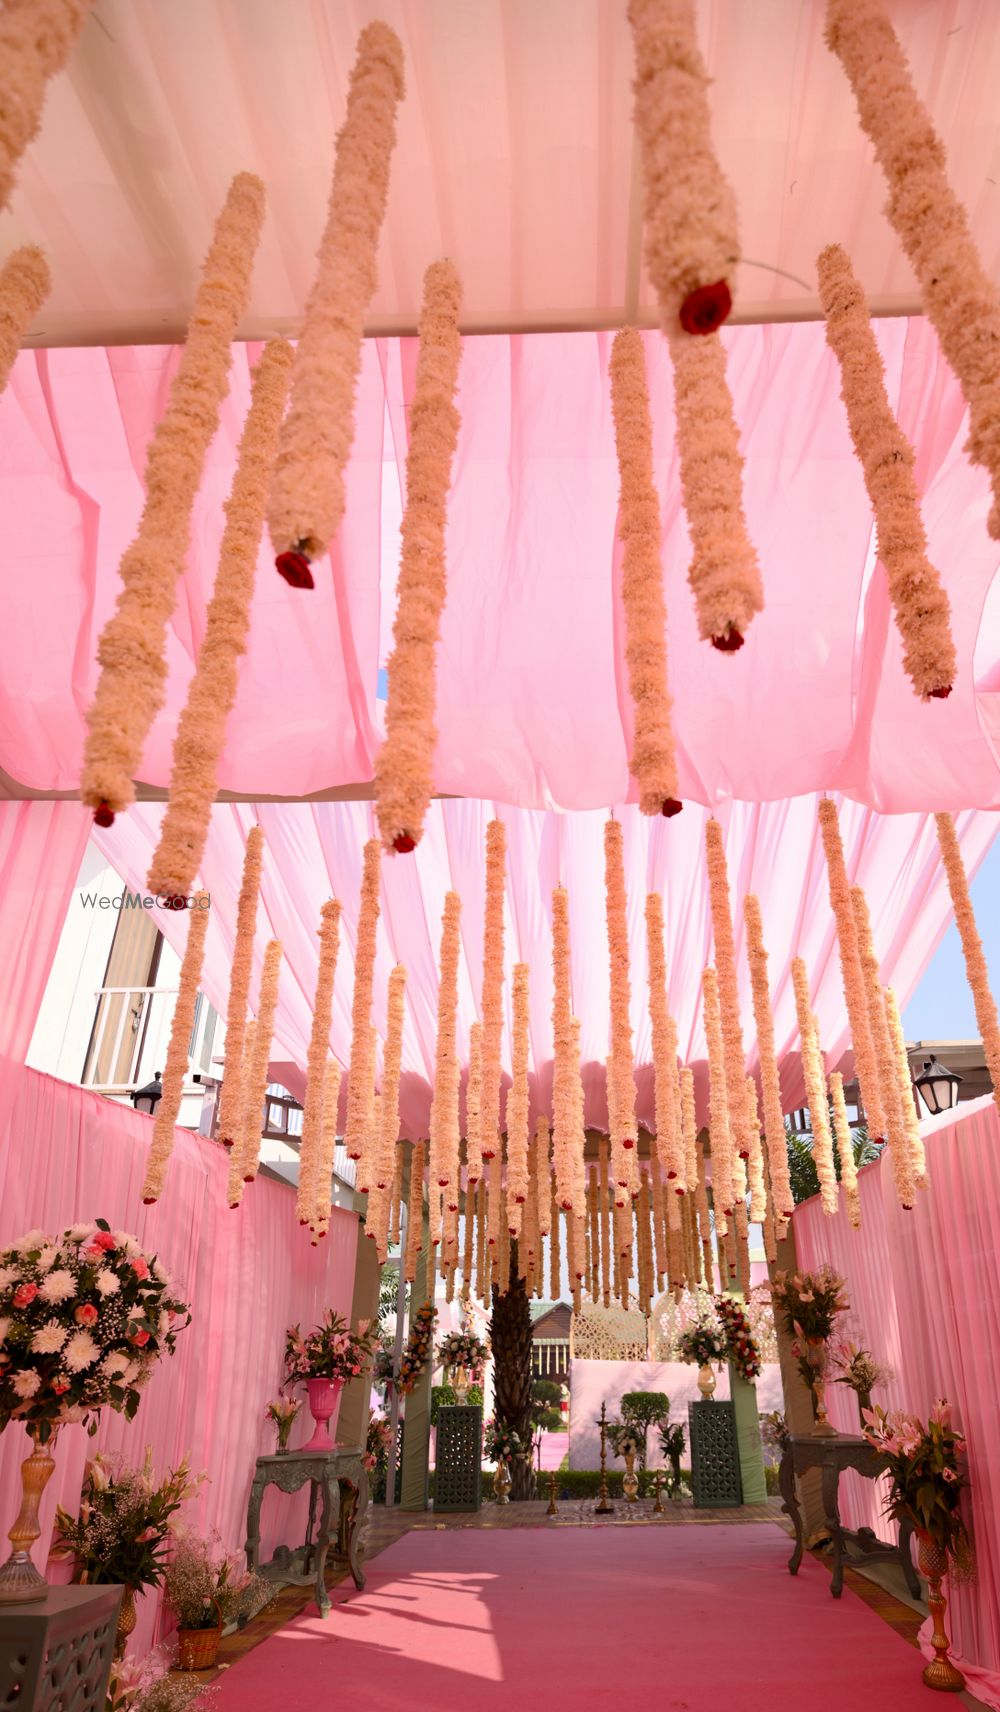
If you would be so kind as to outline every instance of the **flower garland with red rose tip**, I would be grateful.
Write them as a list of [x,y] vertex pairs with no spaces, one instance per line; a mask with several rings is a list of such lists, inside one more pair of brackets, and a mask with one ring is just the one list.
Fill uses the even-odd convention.
[[573,1040],[571,986],[572,981],[568,894],[564,887],[556,887],[552,893],[553,1023],[553,1114],[552,1137],[554,1187],[559,1208],[572,1207],[574,1187],[573,1161],[572,1060]]
[[549,1120],[545,1114],[539,1114],[536,1125],[536,1139],[538,1186],[538,1225],[540,1241],[550,1235],[551,1225],[551,1204],[553,1184],[552,1165],[550,1155],[550,1143],[551,1139]]
[[409,445],[406,462],[406,504],[401,527],[402,543],[393,634],[394,644],[387,667],[386,737],[375,766],[376,811],[385,847],[406,853],[419,842],[433,787],[432,771],[437,739],[435,720],[437,647],[446,592],[445,540],[448,496],[460,421],[455,402],[461,347],[458,323],[461,301],[459,274],[448,260],[432,264],[425,275],[414,394],[409,416]]
[[407,1199],[407,1236],[404,1260],[404,1271],[405,1281],[412,1284],[415,1280],[418,1259],[423,1247],[423,1181],[426,1153],[425,1141],[421,1140],[413,1144],[411,1153]]
[[380,1265],[384,1263],[388,1250],[388,1239],[399,1127],[399,1088],[405,1008],[406,969],[398,963],[390,973],[387,995],[387,1026],[382,1075],[381,1097],[373,1156],[374,1168],[365,1221],[368,1234],[375,1242]]
[[839,1198],[829,1118],[825,1069],[819,1042],[816,1020],[811,1007],[808,979],[805,963],[800,956],[792,960],[791,967],[801,1047],[801,1059],[809,1112],[812,1138],[812,1154],[819,1182],[822,1210],[828,1216],[834,1216],[838,1210]]
[[713,1193],[716,1227],[720,1236],[726,1235],[735,1200],[733,1177],[732,1144],[729,1128],[729,1106],[717,974],[715,968],[709,967],[703,971],[702,988],[703,1014],[709,1069],[709,1133],[711,1153]]
[[698,1154],[694,1074],[690,1067],[684,1066],[680,1071],[681,1119],[682,1150],[685,1163],[685,1179],[689,1193],[694,1191],[698,1178]]
[[237,1135],[230,1152],[227,1186],[227,1200],[230,1210],[237,1210],[242,1203],[244,1184],[241,1166],[244,1143],[244,1131],[246,1112],[250,1102],[250,1088],[252,1080],[256,1030],[256,1020],[252,1019],[246,1025],[243,1056],[241,1061],[239,1107],[239,1123]]
[[904,1093],[899,1084],[890,1022],[886,1009],[878,959],[874,947],[868,903],[862,887],[852,887],[850,892],[873,1049],[879,1068],[879,1086],[885,1128],[883,1132],[889,1149],[897,1195],[903,1207],[912,1208],[915,1186],[913,1173],[908,1162],[910,1144],[906,1125]]
[[345,1123],[344,1145],[349,1158],[360,1161],[365,1150],[370,1114],[369,1104],[373,1079],[371,1016],[378,922],[380,910],[379,897],[381,849],[379,839],[371,838],[364,847],[355,951],[354,984],[352,1002],[352,1038]]
[[610,1041],[609,1072],[611,1081],[609,1111],[611,1121],[612,1167],[617,1188],[633,1193],[638,1185],[635,1157],[637,1132],[630,1010],[630,965],[622,826],[615,818],[608,818],[604,830],[606,916],[610,982]]
[[976,1018],[993,1089],[994,1102],[1000,1110],[1000,1021],[995,1000],[991,991],[987,965],[973,907],[954,823],[950,813],[936,813],[935,819],[936,830],[956,922],[960,934],[968,981],[972,993]]
[[313,1203],[309,1222],[312,1230],[312,1246],[316,1246],[328,1234],[332,1205],[332,1183],[337,1137],[337,1126],[342,1069],[338,1061],[331,1058],[326,1064],[323,1083],[323,1103],[321,1115],[320,1147],[315,1176]]
[[457,1185],[460,1139],[459,1108],[459,1068],[457,1056],[456,1025],[458,998],[458,972],[461,950],[460,927],[461,901],[458,893],[449,890],[444,901],[440,949],[435,1070],[430,1120],[429,1177],[431,1220],[430,1241],[436,1245],[442,1236],[441,1192]]
[[293,358],[292,346],[279,338],[267,344],[252,374],[251,402],[238,447],[236,472],[225,508],[226,521],[197,664],[178,723],[173,752],[168,802],[146,880],[151,894],[182,899],[190,893],[204,853],[227,726],[238,691],[238,660],[247,650],[259,549],[263,531],[268,477],[274,459]]
[[914,1189],[925,1189],[927,1185],[926,1157],[914,1095],[911,1072],[897,999],[893,988],[887,987],[884,993],[884,1003],[890,1038],[902,1119],[902,1132],[901,1141],[907,1159],[907,1179]]
[[0,211],[5,210],[12,194],[18,163],[40,127],[48,81],[62,69],[97,0],[13,0],[0,9]]
[[497,1152],[500,1114],[501,1044],[503,1025],[504,930],[504,910],[506,859],[506,832],[504,822],[497,818],[488,823],[486,837],[486,880],[484,914],[483,968],[481,993],[482,1053],[480,1119],[480,1148],[482,1159],[489,1160]]
[[214,231],[167,405],[147,451],[144,483],[146,496],[137,534],[123,556],[119,567],[120,587],[116,608],[102,631],[97,650],[101,671],[86,719],[88,728],[80,788],[81,799],[95,810],[96,824],[106,826],[135,799],[134,781],[153,720],[163,704],[167,670],[165,651],[167,628],[175,607],[177,584],[189,545],[192,513],[208,448],[217,428],[228,386],[235,330],[249,300],[250,275],[265,211],[265,189],[259,178],[243,173],[234,178]]
[[818,812],[828,873],[829,897],[836,923],[843,987],[861,1097],[872,1139],[886,1139],[887,1129],[881,1083],[881,1069],[873,1041],[854,915],[836,805],[831,798],[825,797],[820,800]]
[[584,1217],[586,1173],[585,1168],[586,1136],[585,1111],[585,1096],[582,1077],[580,1048],[581,1022],[579,1018],[573,1017],[572,1059],[573,1067],[572,1085],[574,1102],[573,1113],[574,1147],[573,1156],[574,1178],[574,1209],[578,1220]]
[[930,563],[913,468],[914,452],[892,413],[886,391],[884,367],[871,324],[866,299],[845,251],[838,245],[830,245],[818,257],[819,298],[825,318],[827,342],[840,363],[842,397],[846,407],[852,441],[863,470],[867,492],[875,514],[878,554],[885,568],[894,615],[904,648],[904,667],[916,693],[924,700],[949,696],[956,674],[956,653],[950,625],[950,605],[936,568]]
[[666,332],[682,328],[687,334],[711,334],[726,320],[732,306],[731,280],[740,254],[735,199],[712,148],[708,94],[709,78],[699,49],[694,0],[629,0],[628,11],[635,53],[634,120],[641,148],[645,189],[645,258]]
[[660,513],[653,473],[652,430],[642,340],[636,328],[625,328],[614,337],[610,363],[611,394],[619,475],[619,536],[622,542],[622,596],[626,633],[626,660],[634,712],[634,726],[630,770],[637,781],[641,813],[672,816],[681,810],[667,671],[664,583],[660,547]]
[[432,1301],[426,1301],[412,1318],[407,1343],[401,1356],[397,1387],[399,1393],[404,1396],[412,1392],[432,1353],[434,1324],[438,1315]]
[[466,1095],[466,1183],[472,1188],[481,1179],[483,1170],[481,1146],[482,1043],[482,1023],[477,1020],[470,1025],[469,1038],[469,1065]]
[[767,968],[767,952],[764,944],[760,904],[756,895],[748,893],[743,898],[743,916],[761,1075],[763,1111],[771,1194],[777,1218],[783,1227],[791,1217],[795,1206],[790,1181],[779,1072],[776,1055],[772,1004]]
[[715,1306],[727,1343],[727,1354],[739,1377],[748,1383],[752,1383],[761,1376],[762,1364],[759,1350],[743,1303],[738,1297],[728,1294],[721,1294],[715,1298]]
[[35,246],[29,244],[14,251],[0,270],[0,395],[4,390],[23,340],[51,289],[51,274],[43,252]]
[[387,204],[390,164],[396,138],[396,108],[405,93],[403,51],[395,32],[383,22],[372,22],[361,32],[350,78],[345,119],[336,139],[333,179],[315,276],[296,353],[290,405],[282,430],[280,448],[269,497],[268,522],[278,572],[294,587],[314,587],[310,564],[327,550],[341,523],[345,501],[344,477],[354,439],[356,386],[360,370],[365,316],[377,285],[377,249]]
[[965,448],[972,460],[988,471],[994,497],[988,523],[990,536],[1000,539],[1000,294],[984,266],[972,236],[966,212],[945,177],[945,148],[914,88],[903,50],[880,0],[827,0],[825,42],[841,61],[856,99],[861,126],[871,141],[889,188],[887,215],[918,278],[924,308],[960,384],[970,413],[970,434]]
[[766,1215],[767,1199],[756,1081],[749,1076],[745,1082],[747,1105],[747,1120],[751,1141],[750,1154],[747,1163],[747,1175],[750,1198],[749,1216],[754,1223],[761,1223]]
[[238,1137],[242,1114],[242,1063],[249,991],[251,979],[256,917],[259,896],[264,840],[260,826],[256,824],[249,829],[245,850],[230,976],[226,1023],[224,1076],[220,1092],[219,1137],[225,1147],[232,1147]]
[[512,993],[512,1084],[508,1092],[506,1114],[507,1152],[507,1173],[506,1196],[508,1232],[516,1240],[521,1235],[524,1207],[528,1193],[529,1091],[528,1072],[529,1050],[529,966],[523,962],[514,966]]
[[721,825],[712,817],[705,824],[706,854],[713,936],[724,1048],[730,1134],[733,1146],[741,1159],[748,1160],[753,1138],[747,1121],[747,1105],[745,1087],[745,1055],[740,1006],[726,854]]
[[177,994],[161,1085],[161,1095],[153,1122],[153,1135],[142,1192],[143,1204],[154,1204],[162,1195],[175,1138],[175,1130],[180,1110],[184,1084],[189,1068],[189,1047],[195,1020],[195,1011],[200,984],[210,907],[209,893],[199,892],[193,897],[189,914],[188,935],[180,970]]
[[322,1115],[332,1013],[333,992],[338,954],[341,906],[338,900],[330,899],[323,904],[320,914],[319,955],[307,1060],[307,1075],[299,1156],[300,1161],[296,1212],[300,1225],[306,1225],[311,1221],[317,1181],[316,1172],[322,1145]]
[[862,1223],[856,1166],[851,1131],[848,1119],[842,1073],[834,1071],[828,1077],[833,1118],[833,1131],[841,1167],[840,1182],[846,1198],[849,1221],[853,1228],[859,1229]]
[[677,1028],[668,1008],[667,977],[664,943],[663,901],[659,893],[649,893],[645,910],[647,949],[649,1005],[655,1085],[656,1152],[664,1178],[674,1193],[683,1195],[687,1186],[686,1162],[681,1138],[680,1117],[681,1100],[677,1056]]
[[235,1145],[230,1156],[230,1166],[237,1165],[245,1183],[252,1183],[257,1177],[264,1108],[269,1078],[268,1074],[279,988],[282,947],[279,941],[271,939],[266,946],[262,971],[252,1054],[249,1063],[246,1100],[238,1160]]

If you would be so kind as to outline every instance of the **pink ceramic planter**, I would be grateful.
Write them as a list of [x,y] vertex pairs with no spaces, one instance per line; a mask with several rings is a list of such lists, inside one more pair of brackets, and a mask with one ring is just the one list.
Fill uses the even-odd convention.
[[331,1449],[334,1442],[330,1435],[330,1426],[335,1432],[343,1381],[324,1378],[312,1378],[307,1381],[309,1407],[315,1421],[315,1429],[311,1439],[302,1447],[304,1452],[317,1452]]

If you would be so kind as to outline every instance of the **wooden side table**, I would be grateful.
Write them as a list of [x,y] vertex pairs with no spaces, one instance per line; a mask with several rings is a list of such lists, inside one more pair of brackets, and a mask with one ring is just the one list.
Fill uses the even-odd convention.
[[120,1585],[51,1586],[43,1600],[0,1607],[0,1707],[17,1707],[19,1712],[51,1712],[52,1708],[72,1707],[75,1712],[104,1712],[122,1590]]
[[779,1469],[779,1484],[784,1510],[792,1520],[795,1531],[795,1545],[787,1568],[793,1576],[798,1572],[804,1549],[803,1525],[794,1478],[812,1468],[821,1469],[823,1509],[834,1547],[831,1594],[838,1599],[842,1593],[844,1564],[852,1561],[847,1548],[853,1545],[867,1562],[885,1561],[898,1563],[912,1596],[921,1597],[921,1587],[910,1553],[911,1522],[902,1520],[898,1544],[893,1545],[880,1539],[868,1528],[851,1531],[842,1526],[839,1510],[839,1481],[842,1470],[851,1468],[873,1481],[886,1471],[885,1458],[864,1438],[853,1435],[791,1435],[783,1453]]
[[[362,1525],[369,1499],[369,1482],[361,1447],[336,1445],[331,1451],[263,1455],[257,1459],[248,1506],[246,1554],[248,1568],[264,1578],[290,1585],[314,1586],[316,1603],[321,1615],[326,1616],[331,1604],[325,1584],[325,1571],[328,1559],[345,1564],[359,1590],[366,1584],[360,1563],[359,1548]],[[268,1484],[289,1495],[300,1490],[308,1481],[311,1487],[305,1542],[300,1547],[278,1546],[271,1561],[263,1566],[259,1562],[261,1500]],[[319,1504],[319,1531],[313,1544],[317,1497]]]

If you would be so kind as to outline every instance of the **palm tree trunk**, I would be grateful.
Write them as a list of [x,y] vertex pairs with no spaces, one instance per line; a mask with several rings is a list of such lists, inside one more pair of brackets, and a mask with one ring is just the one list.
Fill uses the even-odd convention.
[[530,1453],[525,1459],[516,1461],[511,1468],[513,1501],[532,1499],[536,1496],[535,1478],[530,1456],[532,1433],[531,1399],[532,1381],[532,1326],[525,1280],[518,1275],[517,1243],[510,1242],[510,1267],[506,1290],[501,1293],[494,1282],[490,1334],[494,1364],[495,1418],[515,1431]]

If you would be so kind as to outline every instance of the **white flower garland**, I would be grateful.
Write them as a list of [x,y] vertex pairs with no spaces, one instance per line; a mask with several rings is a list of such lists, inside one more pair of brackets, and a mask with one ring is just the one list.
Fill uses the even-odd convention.
[[165,649],[167,628],[175,605],[177,583],[189,544],[191,516],[205,460],[228,389],[232,348],[238,323],[249,301],[250,275],[265,211],[265,189],[259,178],[243,173],[234,178],[214,231],[188,327],[181,362],[172,383],[167,406],[146,452],[145,502],[137,534],[119,564],[120,589],[115,612],[106,623],[98,643],[99,679],[86,719],[88,727],[80,789],[81,799],[93,808],[98,825],[106,826],[135,799],[134,781],[153,720],[162,705],[167,672]]
[[645,195],[645,261],[657,295],[663,327],[702,335],[714,331],[727,317],[732,304],[731,282],[739,254],[735,199],[714,152],[711,140],[707,71],[699,49],[694,0],[629,0],[628,13],[635,49],[634,118],[642,154]]
[[553,1022],[553,1112],[552,1141],[555,1191],[558,1204],[563,1210],[572,1206],[574,1189],[573,1156],[573,1096],[572,1087],[573,1065],[573,1022],[571,1004],[571,953],[569,931],[568,892],[562,887],[556,887],[552,893]]
[[989,472],[994,501],[989,518],[989,535],[1000,539],[1000,295],[983,264],[971,234],[967,213],[947,182],[944,146],[914,88],[905,56],[880,0],[827,0],[826,41],[841,61],[855,95],[861,125],[872,143],[890,190],[886,213],[919,280],[924,308],[939,337],[943,351],[959,380],[970,414],[969,456]]
[[729,1127],[729,1105],[717,973],[714,968],[708,967],[703,972],[702,985],[703,1015],[709,1066],[709,1133],[711,1153],[713,1193],[716,1227],[720,1237],[726,1234],[735,1199],[732,1159],[732,1144]]
[[330,899],[323,904],[320,915],[318,968],[312,1011],[312,1020],[307,1059],[307,1076],[300,1143],[297,1215],[300,1225],[311,1222],[317,1189],[319,1161],[322,1150],[322,1118],[332,1016],[332,1001],[339,945],[339,927],[341,906],[338,900]]
[[757,1086],[753,1077],[748,1077],[745,1082],[747,1106],[747,1120],[750,1136],[750,1153],[746,1165],[750,1199],[749,1217],[754,1223],[761,1223],[765,1217],[767,1204],[763,1151],[761,1141]]
[[901,1141],[906,1153],[908,1182],[916,1189],[927,1188],[926,1158],[915,1101],[910,1067],[898,1004],[894,990],[888,986],[885,990],[884,1000],[895,1069],[903,1126]]
[[719,822],[712,817],[705,824],[705,838],[709,893],[724,1048],[730,1136],[736,1153],[743,1161],[750,1157],[752,1139],[747,1120],[747,1104],[745,1088],[745,1054],[741,1017],[727,865],[723,835]]
[[256,918],[259,897],[264,840],[260,826],[254,823],[247,835],[231,968],[226,1022],[224,1075],[220,1093],[219,1136],[224,1146],[232,1147],[238,1139],[242,1120],[242,1063],[252,965]]
[[[30,244],[14,251],[0,270],[0,395],[4,391],[23,340],[51,289],[51,274],[43,251]],[[0,12],[0,35],[4,14]]]
[[372,838],[365,842],[358,914],[352,1006],[352,1039],[348,1081],[344,1144],[349,1159],[362,1160],[369,1137],[370,1106],[374,1066],[371,1036],[371,1017],[378,922],[380,910],[379,898],[381,847],[378,839]]
[[638,1184],[635,1158],[637,1134],[630,1012],[630,965],[622,826],[616,819],[608,818],[604,830],[606,913],[610,984],[610,1040],[609,1073],[613,1087],[609,1086],[609,1117],[611,1124],[612,1168],[617,1188],[634,1192]]
[[327,1235],[331,1216],[331,1186],[335,1155],[340,1086],[342,1071],[338,1061],[331,1058],[325,1065],[321,1122],[321,1144],[311,1219],[313,1247]]
[[817,262],[820,301],[826,321],[826,338],[840,365],[841,389],[855,451],[863,469],[867,491],[875,514],[879,558],[884,563],[895,619],[904,647],[904,666],[916,693],[924,699],[947,697],[956,675],[956,654],[951,632],[949,602],[936,568],[930,563],[913,468],[914,452],[894,417],[886,391],[884,367],[871,324],[865,296],[842,246],[832,245],[823,250]]
[[657,893],[649,893],[646,902],[647,956],[650,1018],[655,1085],[656,1150],[663,1176],[676,1194],[682,1195],[687,1187],[686,1162],[681,1136],[680,1107],[680,1087],[677,1057],[677,1029],[668,1009],[667,980],[662,897]]
[[442,1232],[440,1190],[448,1192],[453,1183],[456,1190],[459,1164],[459,1069],[457,1056],[456,1027],[458,996],[458,970],[461,950],[460,929],[461,900],[458,893],[450,890],[445,896],[442,920],[434,1086],[430,1117],[429,1176],[432,1243],[439,1243]]
[[759,900],[754,894],[747,893],[743,901],[743,914],[761,1075],[764,1121],[771,1194],[779,1224],[783,1227],[792,1216],[794,1205],[790,1182],[779,1074],[775,1046],[773,1014]]
[[248,645],[259,548],[263,532],[267,488],[288,388],[293,352],[287,341],[279,339],[267,344],[253,373],[251,402],[239,443],[236,472],[226,507],[226,520],[203,639],[174,742],[168,802],[147,876],[148,889],[154,894],[184,899],[191,891],[203,857],[228,721],[238,693],[238,662]]
[[875,952],[867,900],[862,887],[853,887],[850,892],[873,1048],[879,1068],[879,1083],[885,1128],[884,1133],[891,1159],[897,1196],[905,1208],[912,1208],[915,1188],[913,1173],[908,1162],[909,1144],[903,1100],[896,1070],[895,1053],[880,975],[880,966]]
[[698,1152],[694,1074],[690,1067],[686,1066],[680,1070],[681,1120],[682,1149],[685,1165],[685,1178],[688,1193],[694,1193],[698,1178]]
[[996,1105],[1000,1110],[1000,1021],[989,981],[988,970],[978,930],[964,866],[952,817],[946,813],[937,813],[934,818],[956,923],[960,934],[969,986],[972,992],[977,1023],[982,1040]]
[[791,967],[801,1045],[802,1067],[810,1116],[812,1139],[812,1153],[818,1176],[822,1209],[827,1216],[834,1216],[838,1210],[839,1198],[829,1119],[825,1069],[819,1042],[815,1016],[812,1012],[806,966],[801,956],[792,960]]
[[252,1183],[257,1177],[264,1107],[268,1083],[268,1073],[279,988],[282,948],[278,940],[270,940],[265,949],[253,1043],[253,1052],[248,1064],[246,1083],[246,1099],[241,1141],[238,1150],[235,1145],[230,1156],[230,1170],[239,1169],[244,1183]]
[[536,1120],[536,1167],[538,1183],[538,1228],[540,1241],[549,1236],[551,1227],[551,1212],[553,1181],[550,1154],[550,1129],[548,1119],[543,1113]]
[[861,1228],[862,1219],[856,1167],[851,1134],[847,1113],[842,1073],[835,1071],[830,1073],[828,1080],[832,1104],[834,1133],[841,1166],[840,1182],[846,1198],[849,1222],[855,1230]]
[[855,1066],[862,1100],[873,1139],[886,1139],[887,1129],[882,1092],[880,1067],[873,1043],[849,884],[836,806],[831,797],[820,800],[818,813],[828,873],[830,903],[836,923],[843,987],[855,1058]]
[[153,1134],[142,1193],[143,1204],[152,1204],[162,1196],[175,1137],[175,1128],[180,1110],[183,1088],[189,1065],[188,1049],[194,1024],[195,1010],[202,970],[205,941],[210,911],[208,894],[199,892],[193,899],[189,915],[187,940],[180,970],[178,989],[161,1085],[161,1094],[153,1124]]
[[418,1258],[423,1246],[422,1232],[423,1226],[423,1178],[427,1144],[422,1139],[412,1145],[407,1200],[407,1236],[404,1260],[404,1271],[405,1281],[412,1284],[415,1280]]
[[344,508],[344,476],[354,439],[354,408],[366,313],[377,284],[377,249],[387,203],[390,163],[396,139],[396,108],[404,93],[403,51],[396,34],[383,22],[373,22],[361,31],[350,79],[345,120],[336,140],[335,162],[326,222],[293,371],[291,400],[269,499],[268,521],[278,569],[293,586],[313,587],[309,561],[322,556],[338,531]]
[[529,966],[523,962],[514,966],[512,997],[513,1026],[512,1033],[512,1084],[507,1097],[506,1120],[507,1144],[507,1178],[506,1191],[508,1231],[511,1237],[517,1239],[521,1235],[524,1207],[528,1193],[529,1089],[528,1074],[529,1048]]
[[406,968],[398,963],[390,974],[387,992],[387,1028],[383,1061],[382,1082],[373,1163],[374,1167],[366,1217],[366,1229],[375,1241],[380,1266],[387,1256],[399,1128],[399,1089],[405,1009]]
[[681,810],[667,670],[664,582],[660,548],[660,511],[653,473],[652,432],[642,339],[635,328],[625,328],[614,337],[610,363],[611,393],[619,474],[619,535],[623,545],[622,594],[626,633],[626,659],[635,718],[630,769],[638,784],[640,812],[670,816]]
[[472,1188],[481,1179],[483,1168],[481,1145],[482,1040],[482,1023],[477,1020],[470,1025],[469,1038],[469,1065],[466,1096],[466,1177],[468,1186]]
[[24,152],[39,131],[48,80],[63,68],[96,0],[13,0],[0,9],[0,212],[7,207],[14,187],[16,168]]
[[446,593],[445,539],[448,495],[460,420],[455,402],[461,347],[458,324],[462,291],[457,271],[448,260],[432,264],[425,275],[414,394],[409,416],[409,445],[406,463],[406,506],[401,527],[402,543],[393,634],[394,646],[387,665],[386,739],[375,764],[376,810],[385,847],[409,852],[419,840],[433,788],[432,770],[437,741],[435,721],[437,648]]
[[497,817],[488,824],[486,838],[486,874],[482,990],[481,1003],[482,1047],[480,1144],[482,1159],[491,1159],[497,1151],[500,1113],[501,1046],[503,1023],[504,933],[504,911],[506,856],[506,834],[504,822]]

